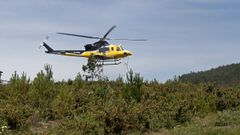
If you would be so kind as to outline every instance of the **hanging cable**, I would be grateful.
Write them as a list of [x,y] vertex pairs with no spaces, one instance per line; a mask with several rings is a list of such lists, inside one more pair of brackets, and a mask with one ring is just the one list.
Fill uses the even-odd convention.
[[129,57],[127,57],[123,58],[124,74],[123,76],[125,77],[126,80],[126,76],[129,71]]

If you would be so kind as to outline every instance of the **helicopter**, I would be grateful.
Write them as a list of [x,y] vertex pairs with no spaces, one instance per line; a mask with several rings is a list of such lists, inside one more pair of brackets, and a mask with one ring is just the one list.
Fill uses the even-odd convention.
[[55,50],[53,49],[45,42],[44,41],[42,45],[48,50],[44,52],[48,54],[62,55],[65,56],[84,57],[87,58],[94,57],[99,65],[117,65],[122,63],[118,61],[122,60],[121,59],[132,55],[132,52],[129,51],[124,49],[123,48],[121,45],[113,44],[108,43],[107,40],[118,40],[137,41],[146,41],[146,39],[136,39],[116,38],[109,38],[107,37],[116,26],[117,25],[115,25],[111,27],[103,37],[89,36],[76,34],[66,33],[62,33],[60,32],[56,34],[60,34],[63,35],[72,36],[86,38],[94,39],[98,39],[98,41],[91,44],[88,44],[84,45],[85,50]]

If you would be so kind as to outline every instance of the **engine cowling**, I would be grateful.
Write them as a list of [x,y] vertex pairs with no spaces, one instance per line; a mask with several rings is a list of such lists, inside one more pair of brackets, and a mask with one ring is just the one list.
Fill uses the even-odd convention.
[[96,47],[91,44],[88,44],[84,46],[86,51],[96,50]]

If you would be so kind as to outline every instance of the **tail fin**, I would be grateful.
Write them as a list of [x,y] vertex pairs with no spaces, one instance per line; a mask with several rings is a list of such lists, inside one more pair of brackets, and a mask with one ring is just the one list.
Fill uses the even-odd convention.
[[53,49],[44,42],[43,41],[43,46],[47,49],[46,53],[49,53],[54,51],[54,49]]

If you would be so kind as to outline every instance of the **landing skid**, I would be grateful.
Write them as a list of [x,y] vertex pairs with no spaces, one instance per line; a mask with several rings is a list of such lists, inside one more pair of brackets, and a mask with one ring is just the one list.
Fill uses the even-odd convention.
[[97,61],[97,65],[101,65],[102,66],[107,65],[105,66],[110,65],[118,65],[122,63],[118,61],[122,60],[120,59],[116,59],[112,60],[99,60]]
[[102,63],[101,65],[105,66],[114,65],[118,65],[122,63],[120,62],[116,63]]

